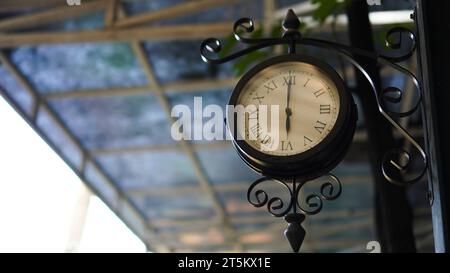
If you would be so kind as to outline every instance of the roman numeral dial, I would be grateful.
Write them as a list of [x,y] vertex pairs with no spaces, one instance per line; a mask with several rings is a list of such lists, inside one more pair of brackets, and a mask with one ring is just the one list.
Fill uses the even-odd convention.
[[[270,65],[257,73],[242,87],[237,103],[245,107],[250,105],[259,106],[264,105],[268,107],[266,120],[262,118],[263,113],[260,109],[257,113],[250,113],[246,115],[247,123],[256,119],[258,125],[244,126],[247,132],[242,132],[241,136],[253,136],[252,139],[245,140],[251,147],[264,153],[277,156],[287,156],[300,154],[317,146],[332,132],[338,118],[340,102],[339,93],[335,84],[325,72],[311,64],[293,61],[289,61]],[[271,116],[276,112],[272,106],[277,107],[276,118]],[[261,126],[264,120],[268,121],[268,126]]]

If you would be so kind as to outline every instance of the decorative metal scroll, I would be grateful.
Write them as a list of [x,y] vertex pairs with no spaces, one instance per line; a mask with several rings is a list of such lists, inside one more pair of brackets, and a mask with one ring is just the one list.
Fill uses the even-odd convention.
[[[401,27],[394,27],[387,32],[385,39],[386,46],[390,51],[390,55],[385,55],[324,40],[303,37],[299,31],[300,22],[293,11],[289,10],[282,24],[283,33],[282,37],[272,38],[252,38],[247,35],[254,31],[254,22],[249,18],[242,18],[236,21],[233,28],[234,37],[239,42],[248,46],[241,50],[219,58],[222,47],[221,42],[215,38],[209,38],[203,41],[200,48],[202,59],[209,64],[221,64],[258,50],[277,45],[288,45],[288,53],[295,54],[297,47],[314,47],[328,50],[342,57],[356,67],[358,71],[362,73],[368,82],[376,99],[379,112],[404,138],[410,145],[414,153],[401,149],[393,149],[387,152],[380,167],[386,180],[397,185],[410,185],[419,181],[427,171],[427,156],[423,148],[413,136],[397,122],[397,119],[411,116],[422,106],[421,101],[422,93],[420,84],[414,73],[397,64],[410,58],[416,49],[416,37],[411,30]],[[304,181],[299,178],[288,182],[266,177],[256,180],[248,190],[248,201],[255,207],[267,206],[267,210],[276,217],[284,216],[289,225],[285,233],[295,252],[299,250],[305,234],[301,224],[306,215],[313,215],[319,213],[322,208],[323,200],[333,200],[340,196],[342,187],[338,177],[328,173],[331,182],[323,183],[320,192],[305,196],[303,206],[299,201],[300,189],[309,181]],[[414,85],[413,94],[417,99],[410,108],[402,111],[389,109],[388,105],[399,104],[405,96],[406,91],[394,86],[390,86],[381,90],[377,89],[371,75],[358,60],[362,58],[371,60],[380,65],[387,66],[410,79]],[[291,197],[287,201],[279,197],[272,197],[265,191],[256,187],[267,182],[275,182],[284,188]],[[421,166],[411,164],[418,155]]]
[[[290,213],[291,209],[295,214],[299,209],[303,214],[310,215],[314,215],[320,212],[323,206],[323,200],[334,200],[338,198],[342,191],[342,186],[340,181],[334,174],[327,174],[328,180],[323,182],[318,193],[309,193],[304,198],[305,204],[301,204],[300,193],[302,188],[308,182],[316,180],[304,180],[294,179],[291,181],[284,181],[266,176],[259,179],[252,183],[247,192],[247,198],[249,203],[256,207],[261,207],[266,206],[269,213],[276,217],[283,217]],[[261,187],[264,183],[274,183],[274,182],[280,186],[282,190],[289,194],[290,198],[287,200],[283,200],[283,198],[278,196],[271,196],[268,192]]]

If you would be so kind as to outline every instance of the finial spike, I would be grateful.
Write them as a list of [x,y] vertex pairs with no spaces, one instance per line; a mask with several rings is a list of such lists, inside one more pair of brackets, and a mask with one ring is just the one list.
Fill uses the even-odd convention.
[[298,29],[300,26],[300,22],[297,16],[293,10],[291,9],[289,9],[282,23],[283,28],[286,30],[290,29],[294,30],[298,30]]
[[287,228],[284,233],[286,238],[287,238],[292,248],[295,253],[298,253],[300,249],[304,239],[306,233],[301,224],[304,220],[305,219],[305,215],[298,213],[291,213],[287,215],[286,214],[285,219],[289,224]]

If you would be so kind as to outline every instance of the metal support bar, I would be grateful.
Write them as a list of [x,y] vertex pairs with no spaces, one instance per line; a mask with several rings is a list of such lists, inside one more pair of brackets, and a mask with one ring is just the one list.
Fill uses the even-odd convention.
[[[91,154],[98,156],[119,154],[132,153],[145,153],[154,152],[171,151],[176,150],[180,148],[180,144],[161,144],[159,145],[150,145],[134,146],[118,148],[106,148],[96,149],[90,150]],[[190,144],[197,150],[225,149],[231,147],[231,143],[228,141],[213,141],[215,142],[201,143],[196,143]],[[353,140],[354,143],[365,143],[368,141],[367,130],[356,130]],[[422,128],[417,127],[413,127],[409,129],[412,136],[420,138],[422,135]],[[394,137],[398,139],[402,138],[401,134],[394,130]]]
[[[232,241],[241,249],[242,248],[238,240],[234,226],[232,225],[227,212],[220,200],[216,192],[203,169],[200,162],[197,157],[193,148],[187,141],[182,139],[179,143],[180,147],[189,159],[192,164],[199,183],[201,187],[211,200],[214,208],[220,219],[224,227],[226,233],[226,237]],[[148,79],[150,89],[155,90],[155,94],[169,121],[174,122],[175,120],[171,115],[171,107],[169,101],[165,95],[164,91],[155,75],[152,66],[144,49],[138,40],[131,43],[134,53],[135,53],[143,68]],[[122,12],[124,13],[123,7],[119,7]]]
[[136,15],[125,18],[116,22],[115,25],[117,27],[127,27],[151,23],[153,22],[187,15],[216,7],[234,4],[240,0],[199,0],[195,1],[190,1],[154,11],[146,12]]
[[21,1],[13,0],[2,0],[1,2],[0,9],[0,13],[16,12],[33,9],[39,9],[52,7],[66,5],[66,2],[61,0],[42,0],[38,1],[34,0],[19,0]]
[[[50,99],[92,98],[101,97],[120,96],[124,96],[140,94],[144,94],[150,92],[155,93],[155,90],[151,86],[145,85],[144,86],[126,87],[109,88],[66,91],[57,91],[47,92],[44,94],[45,98]],[[237,83],[237,79],[233,77],[222,79],[193,80],[177,81],[170,83],[160,85],[164,92],[183,93],[189,92],[210,91],[214,91],[218,89],[228,89],[232,87]]]
[[424,127],[426,131],[425,140],[431,164],[428,174],[430,182],[430,189],[433,193],[434,199],[432,203],[432,216],[435,248],[435,252],[450,252],[450,167],[450,145],[448,141],[450,137],[450,117],[448,113],[448,106],[450,102],[450,57],[448,49],[450,48],[450,39],[448,33],[450,2],[446,1],[433,1],[417,0],[416,18],[419,40],[419,46],[420,68],[423,86],[424,120]]
[[218,36],[222,37],[229,33],[231,22],[218,22],[220,23],[200,24],[194,24],[174,25],[151,27],[139,27],[123,29],[90,30],[74,31],[55,31],[5,34],[0,34],[0,48],[8,48],[28,45],[73,43],[94,42],[126,42],[139,40],[152,41],[189,40],[193,40],[203,38],[206,36]]
[[51,9],[13,17],[0,20],[0,30],[1,32],[25,28],[32,28],[54,22],[67,20],[67,19],[75,17],[80,16],[98,11],[104,10],[107,5],[107,0],[99,0],[95,1],[89,2],[79,6],[71,6],[65,5]]

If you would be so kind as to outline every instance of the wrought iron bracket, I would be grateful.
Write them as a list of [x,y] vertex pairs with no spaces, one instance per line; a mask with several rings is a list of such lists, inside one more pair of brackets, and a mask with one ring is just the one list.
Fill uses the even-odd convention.
[[[314,215],[320,212],[323,206],[323,200],[334,200],[338,198],[342,191],[342,185],[338,178],[332,174],[327,174],[329,180],[322,183],[319,193],[311,193],[306,195],[305,198],[300,198],[302,188],[307,183],[314,180],[304,180],[300,178],[296,178],[291,180],[282,180],[269,177],[263,177],[253,182],[250,186],[247,193],[247,201],[255,207],[261,207],[266,206],[269,213],[276,217],[284,217],[289,224],[285,231],[285,235],[294,251],[298,253],[306,233],[301,224],[305,218],[305,215]],[[289,194],[289,198],[284,200],[278,196],[272,196],[265,190],[261,187],[264,183],[271,183],[271,182],[279,185]]]
[[[409,70],[398,64],[410,58],[416,49],[416,36],[411,30],[401,27],[395,27],[386,32],[385,45],[390,51],[389,55],[381,54],[330,41],[303,37],[299,30],[300,21],[293,11],[289,10],[282,23],[283,33],[281,37],[271,38],[252,38],[247,36],[254,31],[254,21],[249,18],[242,18],[236,21],[233,28],[234,39],[248,46],[241,50],[219,58],[222,47],[221,42],[215,38],[209,38],[203,41],[200,48],[201,57],[208,64],[222,64],[258,50],[277,45],[286,45],[289,54],[296,54],[298,47],[312,47],[319,48],[333,52],[355,66],[360,73],[366,78],[376,99],[379,112],[401,135],[410,144],[411,150],[407,151],[403,149],[395,148],[388,151],[384,157],[381,170],[386,180],[393,184],[405,186],[418,182],[426,173],[428,166],[427,154],[415,138],[399,123],[398,119],[413,115],[422,106],[421,101],[422,96],[421,85],[415,75]],[[268,212],[277,217],[284,217],[289,224],[285,233],[294,251],[298,252],[305,236],[305,231],[301,225],[307,215],[313,215],[321,212],[323,200],[334,200],[341,194],[342,188],[339,178],[329,173],[328,176],[333,181],[322,184],[319,194],[310,194],[303,200],[307,207],[302,206],[299,197],[300,189],[309,181],[298,178],[288,181],[283,181],[269,177],[263,177],[252,183],[248,190],[247,196],[249,203],[256,207],[267,206]],[[361,57],[369,59],[375,62],[379,65],[389,67],[411,80],[414,86],[413,95],[417,98],[411,107],[405,110],[395,110],[392,106],[400,103],[407,91],[395,86],[390,86],[377,90],[371,75],[358,60]],[[290,198],[287,202],[278,197],[270,198],[266,191],[256,187],[267,181],[278,183],[288,190]],[[420,160],[420,166],[411,164],[417,156]],[[433,196],[429,195],[430,204],[433,200]]]

